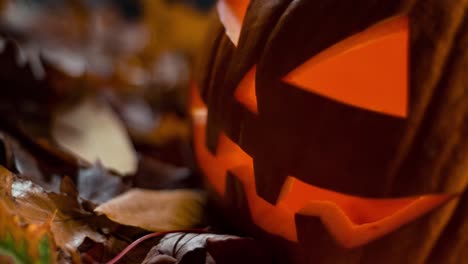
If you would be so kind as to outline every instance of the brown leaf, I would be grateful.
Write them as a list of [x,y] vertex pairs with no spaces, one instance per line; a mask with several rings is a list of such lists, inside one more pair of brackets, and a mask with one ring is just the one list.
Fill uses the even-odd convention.
[[27,180],[20,179],[4,168],[0,166],[0,198],[14,208],[14,212],[30,223],[39,225],[50,222],[51,230],[53,234],[56,244],[65,251],[73,254],[83,241],[87,237],[97,242],[105,242],[106,237],[97,231],[91,224],[96,221],[96,216],[91,212],[85,210],[78,201],[76,197],[77,193],[69,179],[65,178],[61,186],[61,193],[47,192],[39,186]]
[[[57,258],[55,251],[55,245],[50,230],[50,226],[48,222],[40,225],[30,223],[16,214],[14,208],[11,203],[9,204],[0,199],[0,255],[7,254],[5,255],[15,256],[15,259],[24,263],[38,263],[42,264],[51,263],[55,263]],[[5,259],[0,256],[0,263],[9,263]],[[15,260],[10,263],[17,263]]]
[[121,224],[138,227],[152,231],[165,231],[190,228],[200,223],[203,213],[203,208],[205,201],[205,196],[203,192],[199,191],[179,189],[180,190],[165,190],[159,191],[139,189],[131,189],[131,190],[97,207],[95,211],[106,215],[110,219]]
[[167,235],[160,240],[159,244],[151,249],[142,264],[163,264],[168,263],[189,264],[233,264],[242,263],[244,264],[253,263],[257,264],[262,263],[272,263],[272,259],[265,247],[261,246],[258,242],[253,239],[228,235],[206,234],[184,233],[175,233]]
[[81,103],[74,109],[60,114],[56,116],[52,129],[53,136],[60,146],[86,161],[90,163],[94,163],[99,159],[104,167],[114,170],[123,175],[128,174],[132,174],[136,171],[137,165],[137,157],[124,126],[113,111],[104,101],[98,103],[96,100],[88,99]]

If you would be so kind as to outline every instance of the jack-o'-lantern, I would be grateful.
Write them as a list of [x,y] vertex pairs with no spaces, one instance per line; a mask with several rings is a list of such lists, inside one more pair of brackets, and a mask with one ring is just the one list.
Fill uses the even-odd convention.
[[468,260],[468,204],[466,191],[468,174],[468,3],[461,0],[357,0],[353,1],[263,0],[225,0],[217,3],[217,28],[201,60],[198,79],[192,91],[191,108],[193,119],[195,148],[199,164],[210,187],[235,219],[248,219],[256,231],[252,234],[284,241],[277,251],[289,262],[308,263],[457,263]]

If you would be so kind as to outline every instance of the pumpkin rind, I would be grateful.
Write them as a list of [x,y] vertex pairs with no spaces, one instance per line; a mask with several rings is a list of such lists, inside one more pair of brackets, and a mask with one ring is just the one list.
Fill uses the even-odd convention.
[[[220,136],[225,135],[253,158],[256,194],[272,205],[276,204],[288,175],[292,175],[312,185],[346,194],[375,198],[395,198],[434,194],[457,195],[455,199],[385,236],[364,245],[346,249],[333,238],[318,217],[301,214],[295,216],[297,243],[279,242],[287,258],[302,263],[422,263],[446,258],[454,263],[463,259],[462,246],[467,240],[456,235],[466,227],[459,218],[465,219],[466,195],[457,196],[466,191],[468,180],[468,116],[468,56],[467,2],[460,0],[443,1],[433,0],[393,1],[369,0],[347,1],[265,1],[253,0],[247,10],[237,46],[220,30],[211,47],[211,55],[206,57],[199,84],[202,98],[208,109],[206,142],[211,155],[216,155]],[[409,101],[407,119],[367,111],[335,102],[281,81],[284,76],[309,59],[332,45],[377,23],[398,16],[408,16],[410,28]],[[231,170],[218,188],[226,189],[217,193],[228,212],[233,209],[244,217],[237,217],[243,227],[257,235],[269,238],[276,235],[266,233],[254,225],[246,196],[247,188]],[[258,113],[249,109],[235,93],[242,80],[254,67]],[[443,243],[454,237],[459,244],[451,248]]]

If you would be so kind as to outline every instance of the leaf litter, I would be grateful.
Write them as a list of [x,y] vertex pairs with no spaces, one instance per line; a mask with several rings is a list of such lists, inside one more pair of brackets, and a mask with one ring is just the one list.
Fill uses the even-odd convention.
[[[0,8],[10,5],[5,11],[26,18],[20,21],[4,19],[4,27],[0,29],[0,39],[3,48],[0,54],[0,82],[4,88],[0,100],[0,263],[200,263],[270,263],[271,259],[263,244],[251,238],[214,234],[227,231],[205,227],[218,225],[208,216],[216,212],[206,208],[207,196],[199,179],[191,149],[190,127],[186,113],[184,100],[189,78],[189,61],[182,52],[166,51],[162,47],[177,47],[192,55],[196,50],[194,42],[202,45],[202,33],[208,28],[200,15],[179,4],[169,5],[163,1],[141,1],[150,12],[143,15],[143,27],[123,21],[111,14],[99,11],[78,1],[64,1],[59,4],[56,16],[50,16],[42,9],[25,17],[18,3],[0,4]],[[163,24],[175,29],[160,47],[150,40],[147,47],[141,44],[148,40],[144,32],[163,34],[168,32]],[[94,24],[89,22],[93,12],[108,17],[100,22],[105,30],[99,32]],[[201,30],[186,29],[187,23]],[[69,22],[66,27],[62,22],[65,16]],[[170,16],[177,17],[177,22],[173,23]]]

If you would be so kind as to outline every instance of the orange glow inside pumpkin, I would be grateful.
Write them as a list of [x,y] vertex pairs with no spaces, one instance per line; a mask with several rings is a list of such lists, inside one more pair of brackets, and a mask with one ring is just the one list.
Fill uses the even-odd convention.
[[235,45],[237,45],[241,29],[243,22],[250,0],[219,0],[217,5],[217,9],[219,17],[225,29],[227,35]]
[[407,16],[392,18],[377,24],[334,45],[313,57],[284,77],[284,81],[302,89],[357,107],[403,118],[407,117],[408,85],[408,37],[409,33]]
[[253,66],[240,82],[234,93],[234,97],[248,109],[252,112],[258,114],[257,98],[256,97],[255,84],[256,66]]
[[238,19],[241,25],[243,22],[244,17],[248,7],[250,0],[221,0],[224,1],[228,5],[237,19]]
[[199,165],[206,176],[207,181],[222,198],[225,194],[226,174],[228,170],[240,180],[244,188],[251,215],[255,224],[259,226],[266,231],[280,236],[291,241],[297,241],[295,214],[299,213],[319,217],[329,232],[339,244],[346,248],[357,247],[384,235],[432,210],[447,201],[452,196],[446,195],[426,195],[414,197],[391,199],[370,199],[343,194],[304,183],[293,176],[289,176],[283,187],[279,200],[276,205],[272,205],[257,195],[256,191],[253,164],[253,159],[223,133],[220,137],[215,156],[207,149],[205,141],[207,109],[200,97],[197,89],[194,85],[191,91],[191,111],[193,119],[195,149]]

